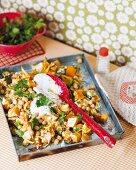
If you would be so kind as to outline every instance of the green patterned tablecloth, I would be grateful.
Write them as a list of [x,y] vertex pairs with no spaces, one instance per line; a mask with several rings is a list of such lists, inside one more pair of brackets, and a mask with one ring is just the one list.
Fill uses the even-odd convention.
[[27,12],[38,13],[38,15],[45,17],[47,25],[47,35],[51,36],[67,43],[91,53],[97,53],[97,52],[101,46],[108,46],[110,49],[110,55],[111,61],[117,64],[121,65],[129,61],[136,61],[136,0],[75,0],[1,0],[0,12],[14,11],[18,10],[22,12]]

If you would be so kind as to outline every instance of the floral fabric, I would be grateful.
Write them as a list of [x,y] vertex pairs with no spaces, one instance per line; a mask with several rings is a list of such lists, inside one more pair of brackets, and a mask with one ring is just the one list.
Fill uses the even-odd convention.
[[110,57],[111,61],[115,63],[120,65],[124,64],[128,61],[136,61],[136,0],[74,0],[1,0],[0,12],[15,11],[27,12],[38,13],[38,15],[45,17],[47,25],[47,35],[51,36],[81,49],[91,53],[97,53],[97,52],[101,46],[108,46],[110,50]]

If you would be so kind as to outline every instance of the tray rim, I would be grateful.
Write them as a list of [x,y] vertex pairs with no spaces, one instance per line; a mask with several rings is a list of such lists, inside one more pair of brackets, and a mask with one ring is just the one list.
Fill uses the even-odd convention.
[[[99,138],[93,141],[85,141],[77,143],[67,145],[67,146],[62,147],[49,150],[43,150],[36,152],[35,151],[33,152],[21,154],[18,154],[17,151],[13,137],[11,133],[7,119],[2,105],[0,102],[1,105],[0,106],[2,109],[7,123],[9,132],[10,132],[10,136],[11,136],[14,147],[15,150],[18,157],[19,162],[21,161],[25,161],[27,160],[36,158],[49,155],[55,154],[63,152],[80,148],[85,147],[98,145],[103,143]],[[104,97],[108,103],[110,108],[111,109],[118,124],[120,129],[120,133],[119,131],[115,134],[111,136],[115,137],[117,139],[121,139],[123,138],[124,130],[119,120],[116,115],[115,111],[112,106],[109,99],[108,98],[100,87],[99,84],[96,79],[94,75],[95,75],[91,66],[91,62],[88,60],[88,56],[87,58],[84,53],[76,53],[78,54],[73,54],[61,56],[49,58],[47,58],[48,61],[52,61],[57,59],[59,60],[64,59],[70,57],[82,57],[84,61],[86,66],[89,73],[90,75],[90,71],[92,76],[93,76],[93,80],[97,86],[98,90],[101,95],[101,97],[104,96]],[[4,70],[8,69],[8,70],[12,68],[21,66],[29,64],[29,65],[36,64],[37,64],[43,61],[44,59],[43,57],[42,59],[32,60],[33,61],[28,61],[21,63],[9,66],[1,67],[0,68],[0,74],[2,70]],[[58,151],[54,153],[48,153],[48,151]],[[35,156],[36,155],[38,156]]]

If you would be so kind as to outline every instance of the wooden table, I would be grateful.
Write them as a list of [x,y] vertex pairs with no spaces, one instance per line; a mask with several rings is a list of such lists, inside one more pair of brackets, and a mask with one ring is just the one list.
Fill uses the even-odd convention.
[[[116,145],[113,149],[108,148],[103,144],[95,146],[88,147],[67,152],[62,153],[53,155],[46,157],[39,158],[19,163],[18,161],[10,134],[6,120],[1,108],[0,109],[0,170],[135,170],[136,168],[136,128],[128,123],[118,116],[125,131],[124,138],[118,141]],[[38,39],[43,48],[46,48],[46,54],[47,58],[79,53],[84,53],[79,50],[59,42],[46,37],[42,37]],[[89,60],[92,67],[95,68],[95,62],[96,58],[89,54],[85,53]],[[111,64],[111,70],[117,69],[117,66]],[[45,57],[43,56],[34,58],[34,60]]]

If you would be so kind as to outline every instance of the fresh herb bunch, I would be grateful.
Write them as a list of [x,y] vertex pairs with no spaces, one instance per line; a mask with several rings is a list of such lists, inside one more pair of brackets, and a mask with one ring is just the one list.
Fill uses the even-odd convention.
[[36,35],[37,31],[40,31],[44,26],[45,25],[43,19],[32,15],[33,14],[25,14],[21,17],[17,18],[14,20],[8,20],[7,18],[3,18],[3,23],[6,25],[1,28],[0,40],[0,44],[13,45],[15,45],[23,43],[30,40]]

